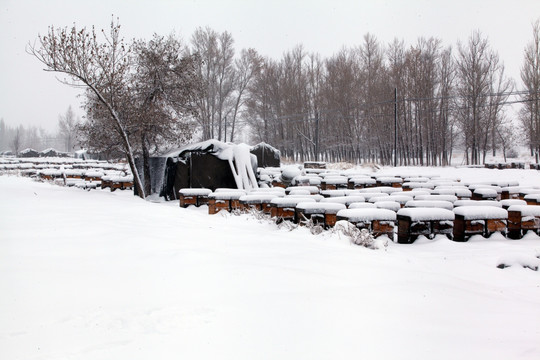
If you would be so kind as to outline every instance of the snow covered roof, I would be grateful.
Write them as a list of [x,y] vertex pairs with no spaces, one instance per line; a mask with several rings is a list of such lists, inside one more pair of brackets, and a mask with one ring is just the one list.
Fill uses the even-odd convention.
[[413,221],[433,221],[438,220],[443,221],[450,220],[454,220],[455,216],[454,212],[451,210],[439,208],[425,208],[420,207],[416,208],[406,208],[400,209],[397,213],[398,216],[404,216],[408,217]]
[[490,206],[463,206],[454,209],[455,216],[456,215],[462,216],[465,220],[493,219],[508,219],[508,214],[507,210],[501,208]]

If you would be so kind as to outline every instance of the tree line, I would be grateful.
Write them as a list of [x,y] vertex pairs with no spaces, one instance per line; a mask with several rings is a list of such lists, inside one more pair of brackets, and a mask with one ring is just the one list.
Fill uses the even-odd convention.
[[73,109],[69,107],[64,114],[59,115],[56,131],[50,132],[40,127],[19,125],[17,126],[11,126],[5,123],[4,119],[0,119],[0,152],[10,152],[16,155],[22,150],[30,148],[39,152],[49,148],[52,148],[58,151],[69,153],[74,151],[77,144],[76,135],[77,137],[77,126],[82,120],[74,115]]
[[[324,58],[316,53],[309,53],[300,45],[284,53],[280,60],[261,55],[254,49],[243,49],[237,53],[232,35],[225,31],[220,33],[208,27],[196,29],[188,43],[181,42],[175,35],[161,36],[156,34],[149,40],[134,40],[128,44],[120,35],[118,19],[106,30],[50,27],[46,34],[27,48],[49,71],[65,73],[67,85],[85,86],[86,119],[78,128],[78,141],[82,146],[99,151],[117,151],[125,156],[133,170],[138,193],[144,195],[144,184],[149,185],[148,159],[150,155],[184,143],[194,138],[202,140],[213,138],[224,141],[264,141],[278,148],[285,157],[298,161],[310,159],[409,165],[447,165],[457,144],[465,150],[465,161],[469,164],[480,164],[490,152],[505,151],[515,143],[506,104],[517,102],[522,104],[519,120],[532,152],[538,156],[540,149],[540,120],[538,114],[538,95],[540,88],[539,21],[533,25],[533,39],[526,49],[521,75],[523,84],[519,86],[505,74],[504,64],[485,36],[477,30],[464,42],[458,42],[456,48],[444,45],[440,39],[420,37],[412,46],[398,40],[383,45],[373,34],[365,34],[358,46],[344,47],[334,55]],[[135,165],[135,156],[143,157],[143,173],[140,178]]]

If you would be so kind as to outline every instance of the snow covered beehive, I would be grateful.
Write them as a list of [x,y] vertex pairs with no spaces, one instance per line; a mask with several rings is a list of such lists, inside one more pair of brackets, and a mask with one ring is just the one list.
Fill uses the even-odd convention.
[[507,224],[508,212],[502,208],[491,206],[462,206],[454,209],[455,216],[454,225],[454,241],[467,241],[470,236],[477,234],[486,237],[490,236],[493,233],[499,231],[506,234]]
[[208,205],[209,214],[215,214],[222,210],[231,211],[234,209],[239,209],[241,208],[239,200],[241,196],[245,195],[247,193],[242,190],[237,190],[235,191],[216,191],[208,195],[209,200]]
[[511,205],[508,209],[508,236],[513,239],[520,239],[526,232],[531,231],[535,232],[537,235],[540,231],[540,206],[534,205]]
[[377,185],[377,181],[374,179],[370,177],[366,176],[355,176],[348,179],[348,185],[349,189],[362,189],[367,188],[374,187]]
[[258,210],[270,214],[271,210],[270,204],[273,199],[282,197],[285,195],[283,194],[278,195],[270,192],[268,193],[260,193],[244,195],[239,198],[240,205],[244,210],[248,210],[253,209]]
[[451,202],[447,201],[437,200],[411,200],[413,201],[409,201],[405,204],[405,208],[421,207],[424,208],[439,208],[443,209],[452,210],[454,206]]
[[447,209],[435,208],[405,208],[397,211],[398,231],[398,243],[408,244],[414,242],[418,236],[423,235],[432,238],[436,235],[441,234],[451,238],[453,231],[453,223],[455,216],[453,211]]
[[455,208],[465,206],[485,206],[502,207],[502,206],[501,202],[492,200],[476,200],[465,199],[461,200],[458,200],[454,202],[454,206]]
[[212,191],[210,189],[202,188],[185,188],[179,190],[179,199],[180,207],[186,208],[190,205],[194,205],[198,207],[202,205],[208,204],[209,199],[208,196]]
[[335,225],[336,219],[336,214],[341,210],[346,209],[345,205],[340,203],[324,202],[302,202],[297,204],[296,209],[296,218],[301,224],[303,219],[310,219],[316,224],[322,224],[325,228],[330,227]]
[[281,218],[285,220],[290,220],[296,222],[296,207],[298,203],[305,202],[316,202],[316,199],[312,197],[284,197],[276,198],[272,199],[270,203],[271,210],[270,211],[271,217],[276,217]]
[[393,239],[394,228],[396,219],[396,212],[387,209],[371,208],[349,208],[351,209],[340,210],[337,214],[337,220],[346,220],[353,224],[360,229],[366,229],[372,233],[375,238],[382,235],[386,235],[391,239]]
[[418,195],[414,197],[414,200],[419,200],[438,201],[447,201],[453,203],[458,200],[457,196],[453,195],[438,195],[433,194],[429,195]]
[[403,183],[403,179],[400,177],[384,176],[382,177],[378,177],[376,178],[377,184],[377,186],[388,186],[397,188],[401,188]]
[[334,175],[330,176],[328,176],[324,177],[321,181],[321,190],[328,190],[347,189],[348,187],[348,178],[344,176]]
[[365,198],[363,196],[357,195],[354,195],[350,196],[343,196],[324,198],[320,201],[323,202],[333,202],[345,204],[349,208],[350,204],[360,202],[360,203],[365,202]]

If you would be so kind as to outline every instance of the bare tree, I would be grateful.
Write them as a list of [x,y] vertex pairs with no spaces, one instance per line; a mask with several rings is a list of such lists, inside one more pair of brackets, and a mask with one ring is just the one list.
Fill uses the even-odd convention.
[[523,127],[525,128],[531,152],[535,157],[538,163],[540,155],[540,19],[533,24],[533,40],[527,44],[524,53],[524,59],[521,71],[521,78],[527,93],[521,96],[524,103],[520,113],[520,119]]
[[22,125],[19,125],[15,131],[14,135],[12,139],[11,144],[12,149],[16,156],[17,155],[18,155],[22,145],[24,136],[24,129]]
[[68,152],[72,151],[75,144],[76,137],[76,133],[80,119],[78,121],[70,105],[65,114],[59,116],[58,126],[59,128],[59,136],[63,139],[64,145],[64,151]]
[[112,129],[117,135],[134,177],[134,185],[140,197],[144,198],[145,194],[135,163],[134,155],[129,135],[126,131],[128,120],[118,110],[118,100],[125,95],[130,67],[129,57],[130,51],[120,36],[120,26],[116,20],[111,22],[109,33],[102,31],[104,41],[100,42],[95,29],[89,30],[85,28],[79,29],[75,26],[71,28],[57,29],[50,27],[46,36],[39,35],[36,43],[27,45],[27,51],[42,63],[45,67],[45,71],[60,73],[68,77],[60,80],[67,85],[86,88],[106,110],[110,116],[108,118],[112,125]]

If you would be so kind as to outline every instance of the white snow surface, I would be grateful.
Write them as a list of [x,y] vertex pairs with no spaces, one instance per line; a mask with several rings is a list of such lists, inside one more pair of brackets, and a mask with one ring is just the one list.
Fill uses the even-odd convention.
[[443,221],[448,220],[454,220],[455,216],[453,211],[445,209],[437,208],[405,208],[398,210],[397,215],[401,215],[409,217],[413,221],[430,221],[439,220]]
[[507,219],[508,215],[507,210],[498,207],[490,206],[462,206],[456,208],[453,210],[456,215],[461,215],[466,220],[491,219]]
[[[238,216],[222,213],[209,217],[206,207],[181,209],[177,202],[157,203],[141,200],[128,191],[91,190],[62,187],[11,176],[0,177],[0,359],[236,359],[540,359],[540,273],[520,266],[498,269],[501,258],[524,259],[531,263],[540,256],[540,238],[530,232],[522,240],[508,240],[499,235],[486,239],[475,237],[465,243],[455,243],[442,236],[405,245],[390,242],[386,250],[371,250],[352,245],[348,239],[328,231],[316,236],[303,227],[291,231],[246,215]],[[441,173],[477,180],[483,178],[484,169],[441,169]],[[500,172],[531,185],[540,180],[535,173],[511,169]],[[417,176],[436,171],[432,168],[399,169]]]

